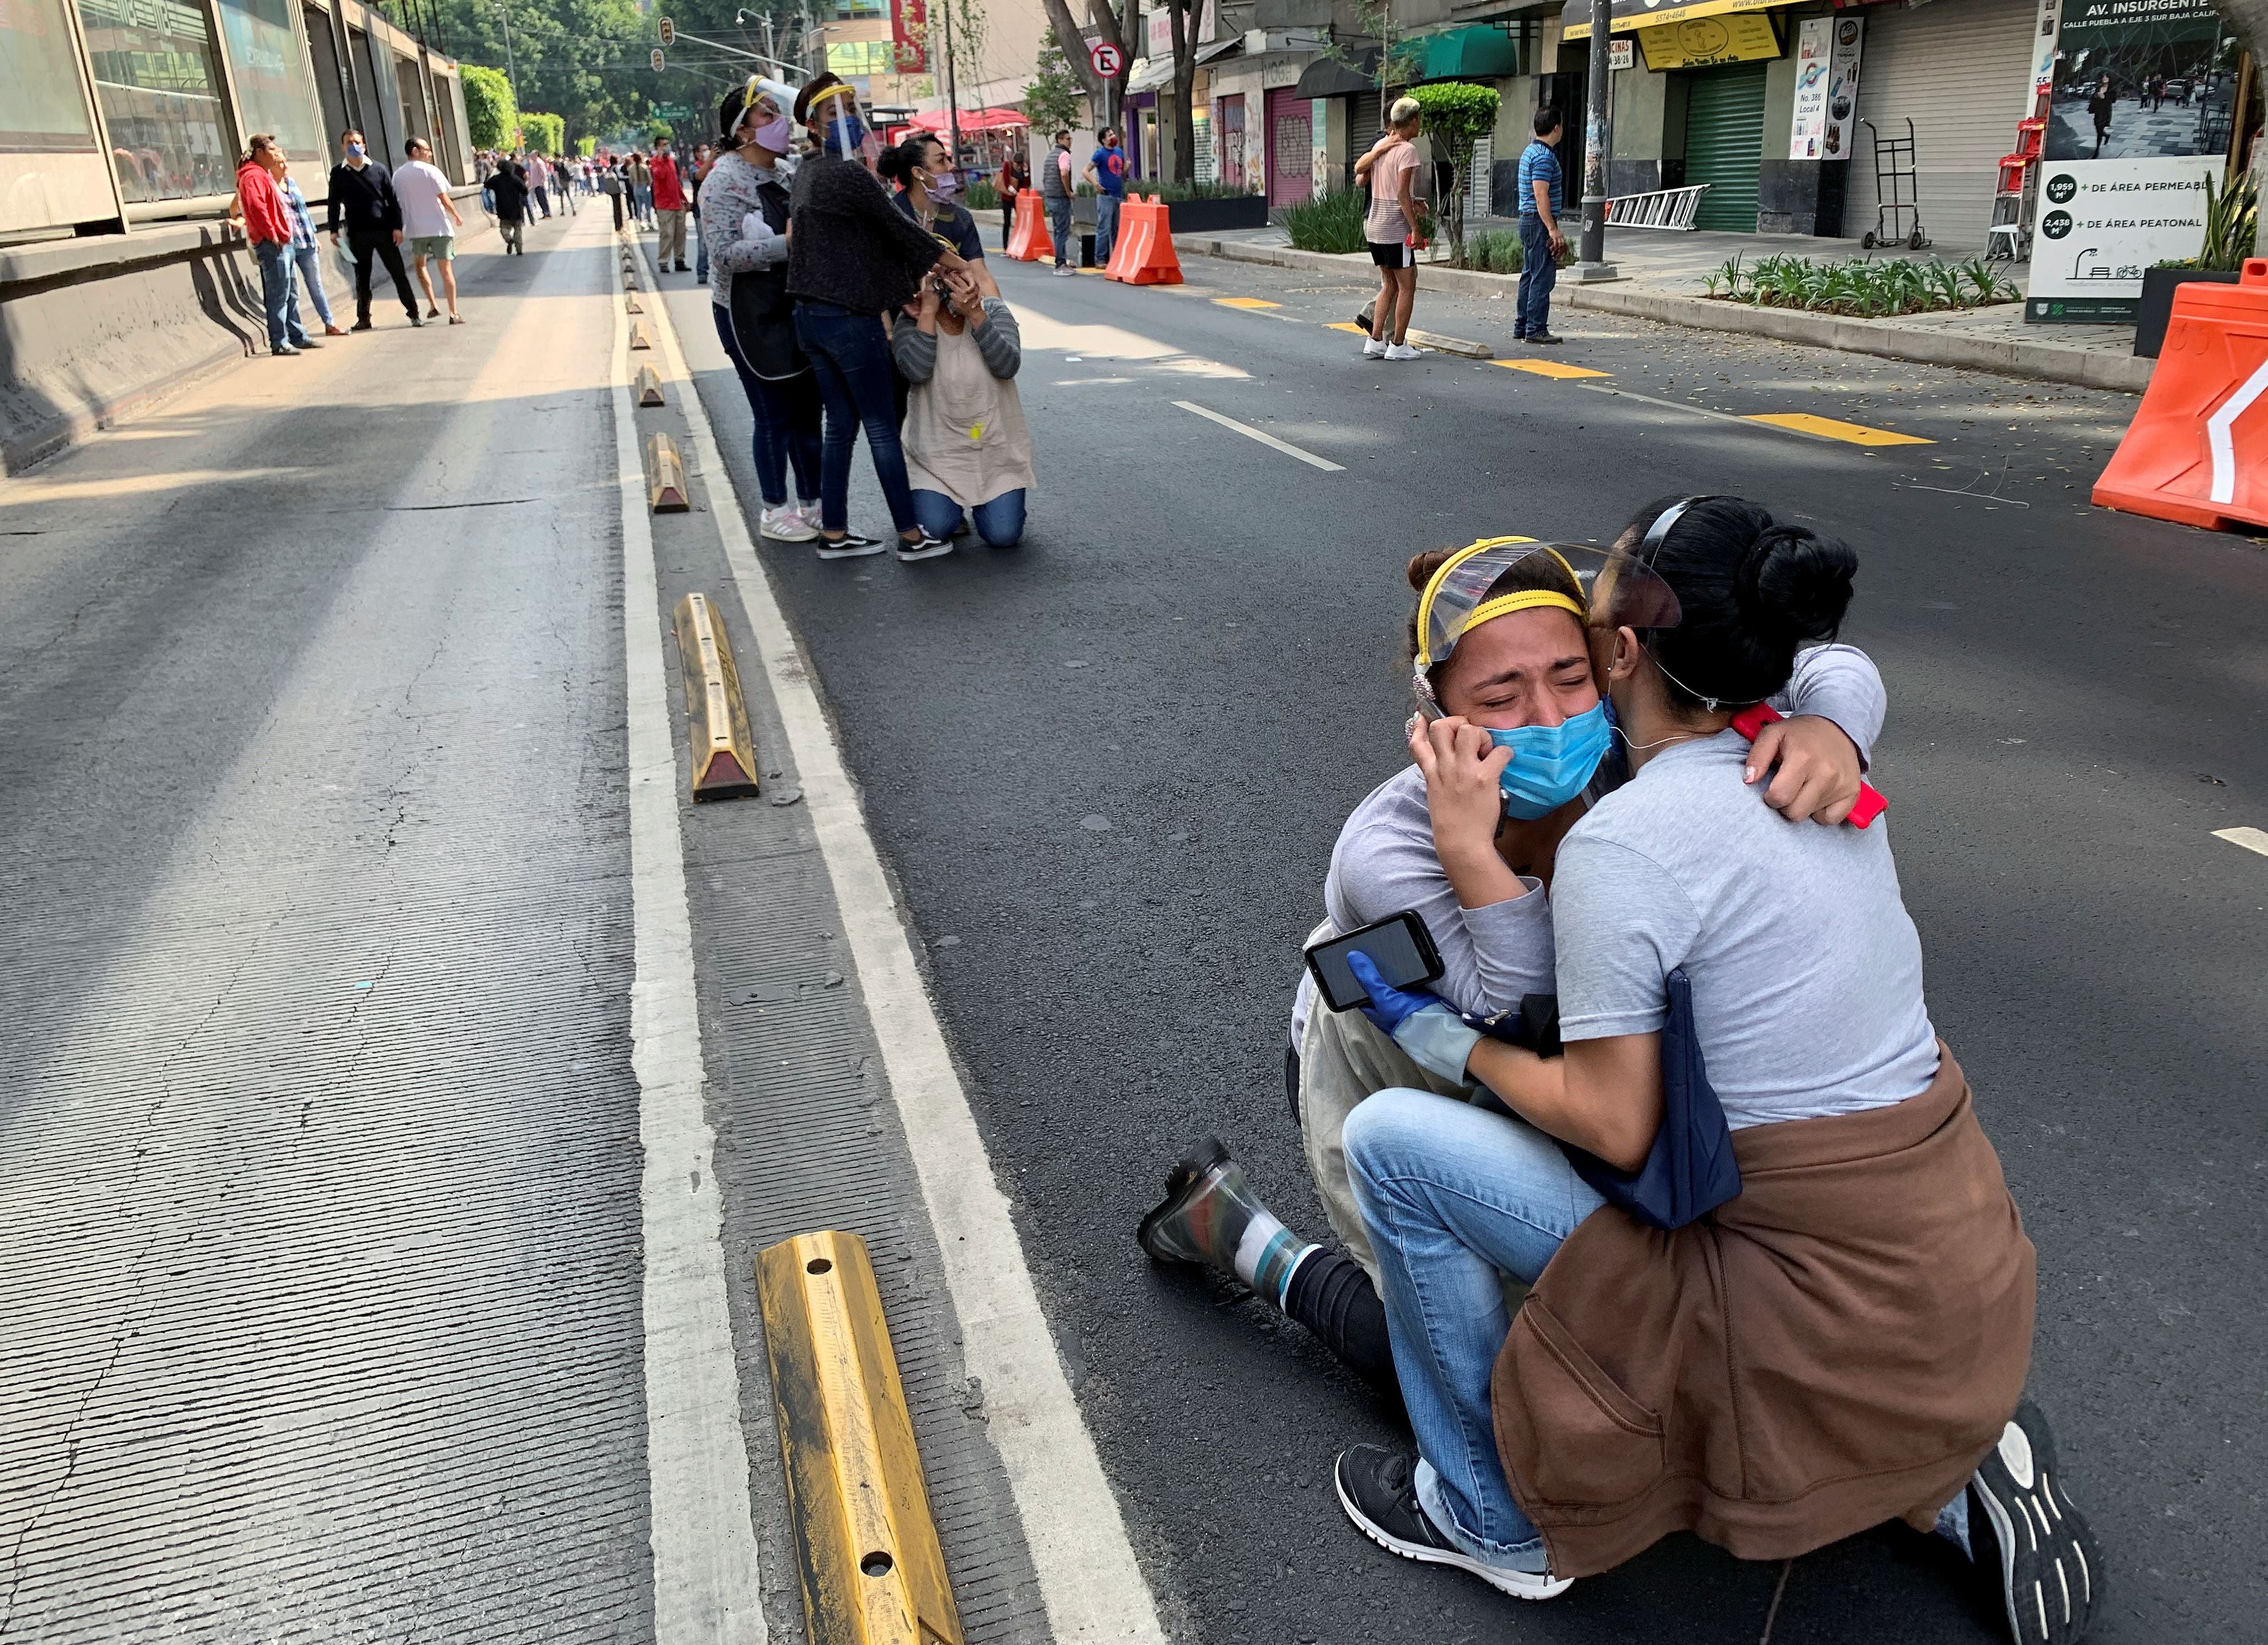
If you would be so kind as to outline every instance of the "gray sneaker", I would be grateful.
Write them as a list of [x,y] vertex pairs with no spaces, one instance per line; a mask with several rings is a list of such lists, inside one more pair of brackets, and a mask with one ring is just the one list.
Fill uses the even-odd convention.
[[2053,1434],[2040,1407],[2026,1398],[1970,1479],[1969,1492],[1970,1551],[1981,1575],[1996,1583],[2013,1645],[2072,1645],[2083,1637],[2102,1599],[2104,1571],[2099,1546],[2061,1483]]

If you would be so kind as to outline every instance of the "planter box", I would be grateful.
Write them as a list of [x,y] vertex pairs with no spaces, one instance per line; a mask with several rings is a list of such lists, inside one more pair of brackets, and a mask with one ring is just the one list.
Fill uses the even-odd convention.
[[1267,227],[1270,210],[1265,196],[1255,195],[1231,198],[1199,199],[1168,202],[1168,228],[1176,234]]
[[2169,325],[2175,291],[2179,283],[2193,281],[2235,284],[2241,278],[2237,271],[2202,271],[2153,268],[2144,272],[2133,354],[2139,357],[2157,358]]

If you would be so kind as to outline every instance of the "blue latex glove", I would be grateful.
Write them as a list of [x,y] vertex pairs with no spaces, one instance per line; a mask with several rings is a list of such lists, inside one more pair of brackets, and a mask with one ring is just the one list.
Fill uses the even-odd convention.
[[1443,1080],[1460,1084],[1468,1083],[1465,1064],[1482,1033],[1466,1024],[1459,1014],[1430,991],[1406,991],[1388,983],[1367,955],[1358,950],[1349,955],[1349,969],[1369,995],[1369,1002],[1358,1009],[1416,1063]]

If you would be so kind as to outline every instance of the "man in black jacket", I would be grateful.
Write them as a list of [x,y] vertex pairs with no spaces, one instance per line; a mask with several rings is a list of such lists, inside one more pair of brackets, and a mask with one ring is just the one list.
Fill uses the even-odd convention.
[[399,248],[403,236],[403,217],[387,167],[370,161],[361,132],[350,128],[340,135],[343,159],[331,173],[327,230],[335,248],[343,220],[357,272],[357,319],[352,330],[370,330],[373,254],[384,260],[413,326],[423,326],[415,294]]

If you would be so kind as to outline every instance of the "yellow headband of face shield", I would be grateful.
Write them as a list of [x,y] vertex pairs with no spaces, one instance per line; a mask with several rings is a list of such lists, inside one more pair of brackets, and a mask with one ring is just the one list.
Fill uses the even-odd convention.
[[[1451,555],[1430,577],[1421,595],[1418,614],[1418,650],[1414,663],[1420,678],[1439,660],[1432,653],[1432,609],[1444,585],[1457,569],[1481,554],[1513,545],[1536,542],[1532,537],[1506,536],[1479,540]],[[1449,643],[1492,619],[1522,610],[1546,607],[1563,609],[1576,616],[1580,622],[1588,622],[1587,607],[1574,596],[1554,589],[1520,590],[1481,601],[1465,618]],[[1571,588],[1582,586],[1572,566],[1555,550],[1546,547],[1536,551],[1550,554],[1566,574]]]

